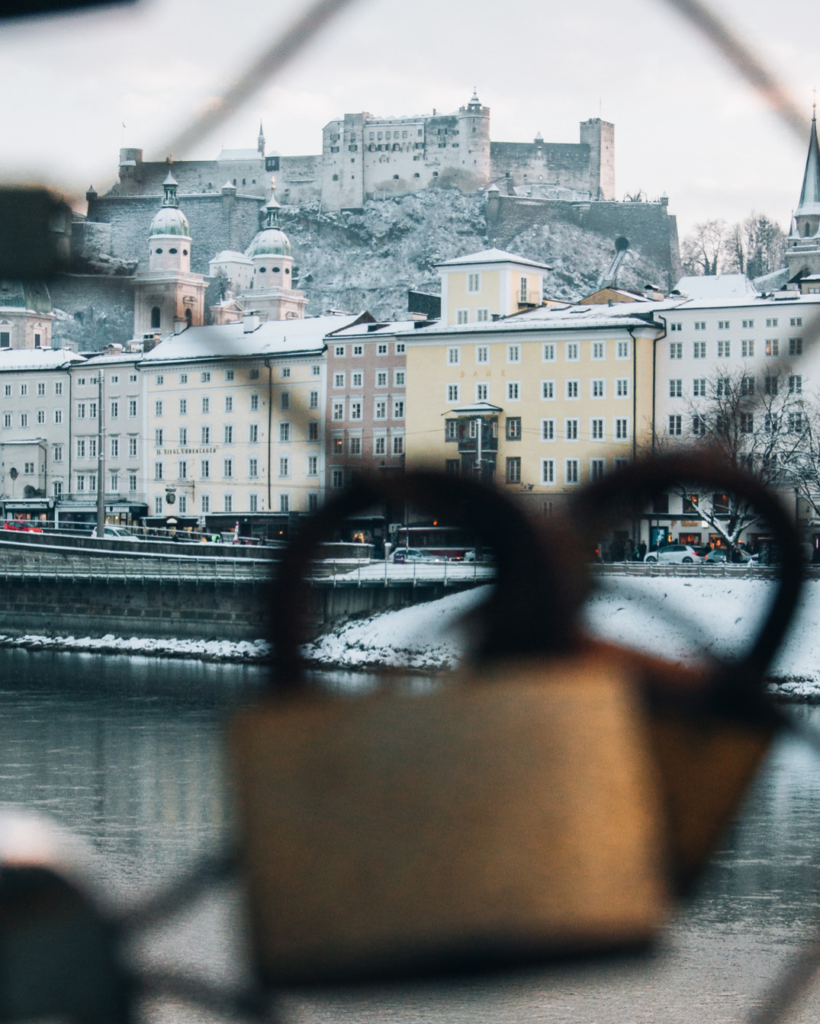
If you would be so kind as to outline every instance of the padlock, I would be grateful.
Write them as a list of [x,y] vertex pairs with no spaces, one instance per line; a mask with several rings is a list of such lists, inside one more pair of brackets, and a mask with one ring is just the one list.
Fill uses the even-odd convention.
[[[273,595],[274,689],[261,706],[244,710],[233,723],[231,741],[242,841],[242,873],[248,889],[255,957],[260,975],[268,985],[325,984],[518,966],[557,957],[645,948],[657,935],[681,883],[692,878],[766,748],[774,724],[761,713],[726,716],[716,673],[686,671],[583,636],[577,622],[584,591],[579,543],[566,536],[540,537],[525,516],[496,492],[471,482],[421,474],[397,480],[360,481],[347,496],[326,507],[292,544],[279,569]],[[424,506],[452,524],[471,528],[497,550],[498,574],[494,592],[482,609],[483,636],[478,659],[440,689],[418,695],[387,688],[367,696],[332,696],[309,685],[297,653],[305,604],[304,569],[317,544],[344,515],[389,500]],[[772,507],[770,525],[788,543],[788,521]],[[776,620],[793,596],[783,585],[772,615]]]

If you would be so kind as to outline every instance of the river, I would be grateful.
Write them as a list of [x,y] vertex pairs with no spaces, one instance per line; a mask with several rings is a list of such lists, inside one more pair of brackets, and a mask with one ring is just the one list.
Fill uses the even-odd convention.
[[[261,686],[263,668],[156,659],[2,650],[0,656],[0,799],[47,813],[82,837],[93,850],[101,883],[124,900],[137,901],[229,838],[231,823],[221,731],[228,714]],[[556,968],[442,985],[371,988],[306,997],[290,996],[283,1002],[284,1019],[305,1024],[369,1022],[527,1024],[544,1021],[626,1024],[637,1022],[739,1021],[809,931],[820,904],[820,760],[795,740],[783,739],[774,748],[739,818],[718,852],[696,896],[669,926],[662,949],[648,961],[577,969]],[[223,886],[172,925],[148,935],[135,949],[138,960],[203,972],[213,980],[241,977],[245,968],[241,902],[231,886]],[[215,1019],[174,1006],[145,1008],[148,1019],[175,1021]],[[810,1021],[820,1012],[820,983],[792,1019]],[[820,729],[820,707],[792,710]]]

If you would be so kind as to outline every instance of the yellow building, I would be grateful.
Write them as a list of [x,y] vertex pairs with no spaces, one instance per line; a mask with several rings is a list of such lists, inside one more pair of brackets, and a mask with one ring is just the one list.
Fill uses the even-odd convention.
[[639,448],[651,442],[653,407],[653,346],[663,329],[633,315],[617,315],[608,307],[543,308],[503,321],[463,325],[435,325],[407,332],[407,469],[427,467],[498,482],[523,497],[534,511],[552,512],[554,498],[634,457]]
[[441,320],[443,324],[456,325],[487,322],[542,305],[544,286],[544,273],[549,267],[495,248],[447,261],[438,265],[441,275]]
[[169,338],[146,354],[140,365],[145,387],[147,448],[145,467],[150,523],[174,516],[184,525],[198,525],[209,530],[230,529],[236,519],[262,524],[266,516],[315,511],[323,491],[326,388],[325,337],[356,323],[359,318],[351,315],[263,322],[251,314],[240,323],[191,328]]

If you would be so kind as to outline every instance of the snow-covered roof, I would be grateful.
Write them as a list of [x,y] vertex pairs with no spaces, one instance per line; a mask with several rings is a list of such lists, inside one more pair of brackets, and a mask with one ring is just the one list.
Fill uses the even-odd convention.
[[76,362],[84,362],[85,358],[78,353],[65,349],[2,349],[0,353],[0,371],[41,370],[49,370],[60,369]]
[[607,305],[578,306],[559,308],[540,307],[530,313],[539,312],[542,316],[518,315],[493,321],[454,325],[438,323],[423,328],[397,332],[405,336],[406,340],[416,340],[423,341],[425,337],[447,334],[478,334],[487,335],[538,330],[572,331],[579,330],[644,328],[648,326],[663,326],[649,324],[646,319],[632,314],[640,304],[640,313],[644,315],[656,304],[646,303],[626,303],[611,307]]
[[[359,337],[363,335],[376,335],[386,333],[393,333],[409,329],[413,329],[413,325],[419,321],[408,318],[403,320],[390,322],[379,322],[378,324],[364,323],[360,325],[355,324],[336,333],[335,338],[354,336]],[[370,330],[371,326],[374,330]]]
[[243,322],[189,328],[178,335],[171,335],[144,356],[141,363],[154,363],[234,357],[275,356],[307,352],[319,352],[323,351],[325,337],[354,324],[365,314],[327,315],[302,319],[264,321],[255,331],[245,333]]
[[757,290],[745,274],[725,274],[723,275],[691,276],[681,278],[676,286],[676,290],[690,299],[725,299],[738,298],[746,296],[751,297],[757,294]]
[[86,364],[102,365],[102,366],[137,362],[144,357],[141,351],[139,352],[102,353],[87,357]]
[[231,262],[245,264],[249,266],[253,265],[251,260],[242,253],[237,251],[224,250],[210,260],[210,264],[227,262]]
[[257,149],[225,149],[223,148],[217,157],[217,161],[233,161],[262,160],[263,158]]
[[459,257],[437,264],[438,267],[452,267],[476,264],[484,264],[504,262],[509,262],[545,270],[549,269],[545,264],[539,263],[496,248],[492,248],[480,252]]

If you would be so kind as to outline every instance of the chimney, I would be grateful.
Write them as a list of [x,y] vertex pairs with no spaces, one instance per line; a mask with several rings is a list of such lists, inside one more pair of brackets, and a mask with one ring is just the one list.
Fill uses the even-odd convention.
[[186,320],[181,318],[175,318],[174,323],[174,334],[178,335],[184,332],[187,328],[188,324]]
[[258,329],[260,325],[260,319],[257,313],[253,312],[243,313],[242,321],[244,333],[252,333]]

